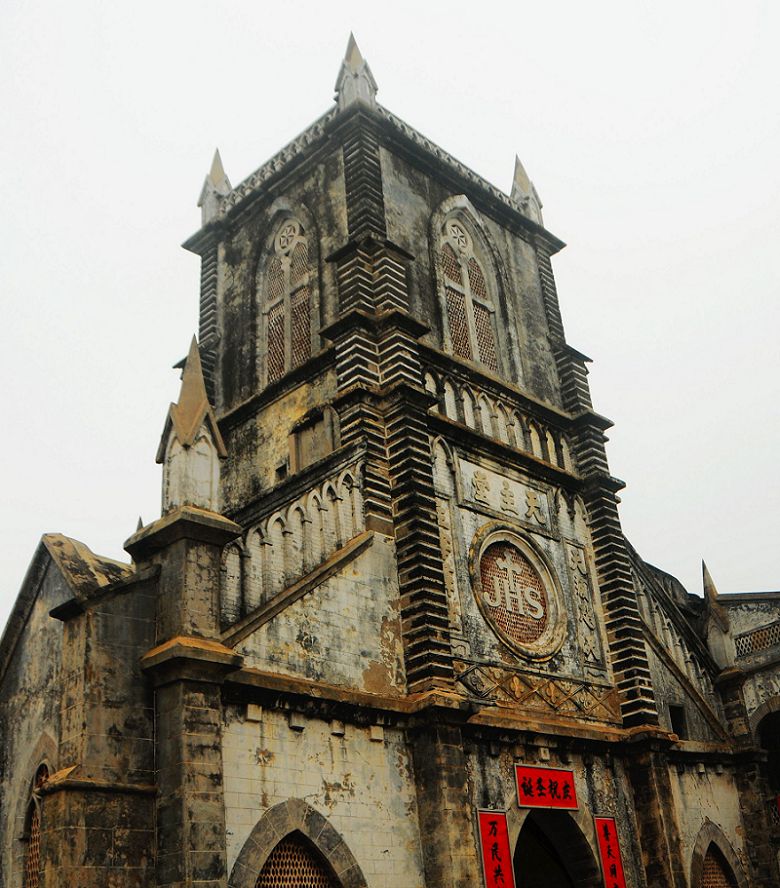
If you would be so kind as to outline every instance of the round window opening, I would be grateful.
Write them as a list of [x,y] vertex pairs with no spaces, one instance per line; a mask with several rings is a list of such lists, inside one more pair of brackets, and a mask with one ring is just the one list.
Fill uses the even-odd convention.
[[474,588],[479,606],[488,623],[501,640],[516,651],[533,658],[544,658],[554,655],[563,641],[563,617],[557,585],[551,572],[542,559],[533,549],[516,535],[504,530],[492,530],[475,540],[473,567]]

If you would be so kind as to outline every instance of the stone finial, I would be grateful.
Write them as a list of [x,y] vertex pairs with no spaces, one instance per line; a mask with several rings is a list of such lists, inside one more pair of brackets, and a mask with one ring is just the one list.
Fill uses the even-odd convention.
[[230,193],[232,187],[223,167],[219,150],[216,148],[212,163],[211,168],[205,179],[204,184],[198,202],[202,212],[202,221],[204,225],[216,218],[218,214],[221,199]]
[[340,110],[356,102],[362,102],[370,107],[375,107],[378,87],[368,64],[363,57],[358,47],[353,34],[350,34],[347,50],[338,75],[335,87],[337,104]]
[[513,182],[510,197],[519,207],[523,213],[537,223],[542,224],[542,203],[534,186],[527,174],[519,157],[516,155]]
[[156,459],[163,465],[163,515],[178,506],[187,505],[217,511],[219,472],[219,460],[226,457],[227,453],[214,412],[207,395],[197,340],[193,337],[184,368],[178,403],[171,404]]
[[143,523],[142,517],[139,515],[137,524],[136,528],[136,532],[137,532],[143,529],[144,524]]
[[726,611],[721,604],[718,603],[718,593],[716,587],[705,562],[702,560],[703,587],[706,606],[708,612],[716,622],[723,632],[728,632],[729,628],[729,619]]

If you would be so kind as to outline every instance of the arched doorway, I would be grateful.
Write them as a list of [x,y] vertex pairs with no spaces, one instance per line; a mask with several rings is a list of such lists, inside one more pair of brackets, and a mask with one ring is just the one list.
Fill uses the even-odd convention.
[[566,811],[531,811],[525,819],[515,846],[513,865],[516,888],[600,888],[600,871],[590,845],[577,824]]
[[340,883],[320,853],[302,834],[295,832],[282,839],[273,850],[267,859],[257,879],[255,888],[341,888]]
[[767,775],[771,790],[776,795],[780,795],[780,711],[774,711],[763,717],[758,725],[757,734],[761,747],[767,751]]

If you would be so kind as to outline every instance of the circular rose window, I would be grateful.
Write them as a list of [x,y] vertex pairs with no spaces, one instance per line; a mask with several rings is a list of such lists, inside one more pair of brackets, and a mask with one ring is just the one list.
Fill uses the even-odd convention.
[[472,550],[472,571],[475,595],[480,608],[488,623],[499,638],[515,650],[527,656],[538,658],[550,657],[560,646],[563,639],[563,617],[557,585],[551,572],[542,558],[529,544],[511,531],[489,527],[478,535]]

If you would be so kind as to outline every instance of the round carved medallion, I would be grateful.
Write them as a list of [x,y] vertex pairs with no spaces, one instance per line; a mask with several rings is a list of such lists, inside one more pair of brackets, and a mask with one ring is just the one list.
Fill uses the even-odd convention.
[[564,622],[557,583],[552,573],[539,553],[526,541],[509,529],[490,526],[479,533],[472,548],[472,577],[475,596],[486,621],[501,640],[515,651],[534,658],[547,658],[555,653],[563,642]]

